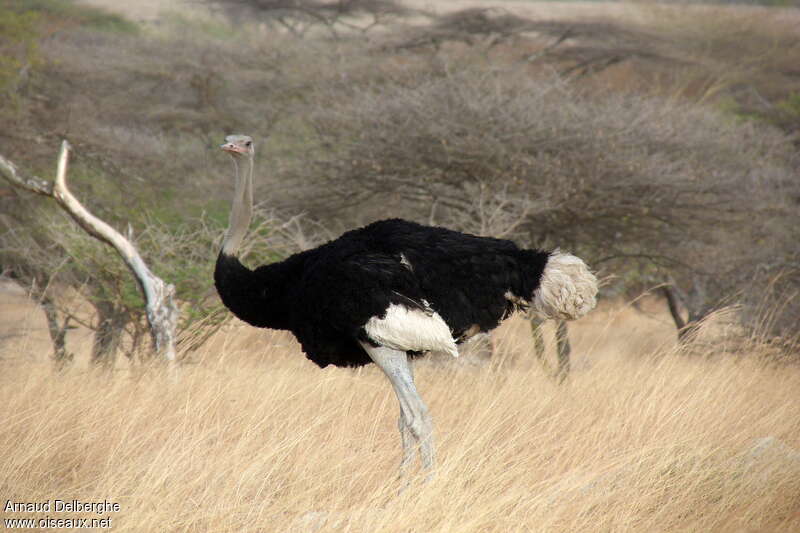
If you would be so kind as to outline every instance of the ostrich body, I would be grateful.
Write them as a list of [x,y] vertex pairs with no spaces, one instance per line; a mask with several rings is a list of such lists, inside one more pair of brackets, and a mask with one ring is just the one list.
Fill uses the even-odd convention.
[[308,358],[319,366],[355,367],[375,362],[391,382],[400,404],[399,426],[403,447],[402,471],[411,461],[418,443],[424,468],[432,467],[435,460],[430,414],[416,389],[409,359],[427,352],[442,352],[458,357],[457,344],[478,333],[490,331],[515,310],[530,306],[545,318],[579,319],[596,305],[597,280],[580,259],[568,254],[521,249],[511,241],[475,236],[398,219],[384,220],[347,232],[336,239],[314,249],[295,254],[284,261],[249,269],[236,256],[251,219],[254,148],[250,137],[232,134],[221,147],[232,156],[236,172],[236,184],[230,222],[215,268],[215,285],[224,304],[239,318],[253,326],[292,331]]

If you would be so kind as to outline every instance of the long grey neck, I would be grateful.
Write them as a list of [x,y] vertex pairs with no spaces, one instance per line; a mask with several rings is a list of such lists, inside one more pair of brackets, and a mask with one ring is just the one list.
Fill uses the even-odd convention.
[[229,227],[225,235],[222,245],[222,253],[228,256],[236,257],[250,225],[252,214],[253,200],[252,179],[253,175],[254,159],[252,153],[247,158],[246,168],[244,172],[240,172],[240,166],[236,157],[233,158],[236,176],[235,191],[229,221]]

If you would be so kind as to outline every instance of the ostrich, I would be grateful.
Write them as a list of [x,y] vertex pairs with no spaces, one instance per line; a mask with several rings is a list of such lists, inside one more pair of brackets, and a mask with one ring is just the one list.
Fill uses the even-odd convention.
[[400,405],[399,427],[403,451],[400,469],[403,473],[419,451],[423,468],[430,471],[436,461],[431,418],[416,388],[409,360],[428,352],[440,352],[458,357],[457,344],[476,334],[489,331],[513,311],[529,307],[543,317],[575,320],[594,308],[598,282],[581,259],[566,253],[521,249],[511,241],[470,235],[398,219],[382,220],[348,232],[317,248],[295,254],[281,262],[264,265],[252,270],[242,264],[237,256],[251,219],[253,194],[252,187],[255,150],[251,136],[230,134],[221,146],[233,159],[235,171],[235,190],[229,224],[215,268],[214,281],[222,302],[235,316],[254,326],[292,331],[308,358],[319,366],[357,367],[375,362],[391,383]]

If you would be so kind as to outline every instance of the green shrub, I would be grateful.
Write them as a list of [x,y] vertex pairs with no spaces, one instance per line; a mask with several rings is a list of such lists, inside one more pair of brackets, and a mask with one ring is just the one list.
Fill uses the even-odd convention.
[[97,8],[78,4],[71,0],[5,0],[3,10],[19,14],[29,14],[38,16],[61,25],[67,24],[81,26],[104,31],[134,33],[139,29],[136,25],[123,17]]
[[4,94],[8,98],[15,94],[19,85],[27,76],[30,69],[40,61],[38,42],[39,35],[38,24],[40,17],[37,13],[31,11],[19,12],[0,5],[0,94]]

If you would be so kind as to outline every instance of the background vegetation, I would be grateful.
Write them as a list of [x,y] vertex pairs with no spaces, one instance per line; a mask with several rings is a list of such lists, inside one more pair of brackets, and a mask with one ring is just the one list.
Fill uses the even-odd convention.
[[[759,267],[760,287],[788,269],[796,258],[791,235],[775,244],[772,237],[795,227],[788,219],[798,197],[792,177],[797,162],[791,140],[763,125],[772,121],[792,133],[792,58],[798,50],[798,36],[781,18],[770,13],[731,32],[725,29],[742,17],[738,12],[647,6],[642,22],[539,21],[496,10],[469,9],[441,17],[389,3],[289,4],[270,2],[213,2],[234,24],[214,19],[201,23],[173,17],[167,29],[142,31],[121,19],[66,2],[8,3],[3,10],[9,60],[3,75],[5,90],[14,97],[4,111],[15,124],[3,144],[32,168],[46,169],[53,139],[67,133],[82,154],[79,181],[107,218],[139,228],[158,225],[184,232],[223,224],[226,199],[217,177],[224,159],[208,153],[224,132],[236,130],[267,138],[269,203],[288,213],[304,210],[315,220],[343,228],[387,214],[432,221],[474,232],[510,236],[527,243],[569,246],[627,279],[671,276],[689,291],[703,283],[700,316],[731,294],[748,290]],[[129,287],[113,289],[125,314],[135,322],[135,299]],[[164,268],[180,282],[196,276],[179,262]],[[767,107],[746,112],[751,92]],[[753,233],[746,250],[730,234]],[[242,13],[263,22],[261,26],[242,22]],[[183,289],[185,300],[197,299],[197,290]],[[760,258],[777,255],[765,272]],[[105,281],[88,290],[110,292]],[[12,196],[11,211],[23,202]],[[730,117],[748,117],[743,125]]]
[[[544,20],[499,8],[471,8],[439,14],[387,1],[320,3],[226,0],[207,3],[218,15],[199,19],[172,14],[157,26],[139,27],[115,15],[61,0],[4,3],[0,11],[3,32],[0,89],[6,94],[0,148],[18,164],[44,175],[51,173],[57,139],[68,137],[78,152],[71,179],[96,213],[118,227],[129,227],[157,273],[176,286],[187,310],[181,328],[188,331],[195,322],[218,324],[219,305],[208,282],[218,236],[224,227],[230,186],[226,159],[214,150],[225,133],[244,130],[260,140],[259,198],[265,203],[253,261],[273,260],[349,228],[384,216],[400,216],[480,234],[509,237],[529,246],[561,246],[580,253],[613,282],[606,294],[634,293],[664,282],[674,288],[690,324],[727,303],[742,303],[742,323],[751,326],[768,288],[784,298],[784,312],[773,321],[775,335],[796,334],[797,315],[798,259],[797,100],[796,58],[800,49],[794,10],[641,4],[632,16],[613,19]],[[140,296],[116,260],[46,206],[8,189],[2,196],[2,266],[27,286],[39,286],[57,306],[64,287],[79,291],[94,308],[82,321],[98,331],[95,360],[110,358],[124,345],[130,355],[138,351],[143,324]],[[120,331],[131,334],[121,345]]]

